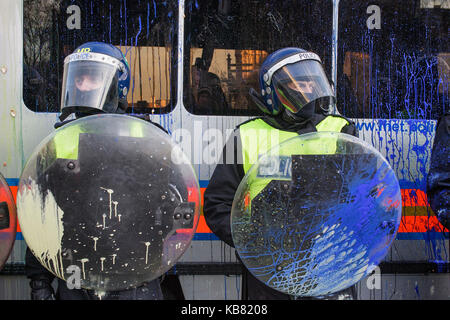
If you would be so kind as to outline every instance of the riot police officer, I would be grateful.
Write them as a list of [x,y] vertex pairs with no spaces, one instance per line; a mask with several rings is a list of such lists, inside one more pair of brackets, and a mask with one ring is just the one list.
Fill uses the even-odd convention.
[[[260,92],[250,88],[250,94],[254,102],[265,115],[245,122],[238,126],[224,148],[223,153],[223,163],[217,164],[204,195],[204,216],[209,227],[219,238],[230,246],[234,246],[231,232],[230,217],[233,200],[237,189],[241,181],[251,166],[250,159],[266,153],[273,146],[271,141],[262,139],[278,134],[277,144],[300,134],[321,131],[332,131],[345,133],[358,136],[356,127],[350,120],[338,115],[328,115],[335,102],[335,97],[322,67],[320,58],[314,53],[298,48],[289,47],[278,50],[269,55],[262,64],[259,73]],[[251,300],[270,299],[291,299],[288,295],[277,291],[265,285],[244,268],[242,298]],[[355,298],[355,289],[351,288],[337,294],[331,298],[340,299],[350,299]],[[264,137],[253,134],[256,132],[268,132]]]
[[[60,127],[73,120],[66,120],[68,116],[74,113],[78,118],[100,113],[125,113],[127,106],[127,96],[130,85],[130,70],[126,59],[120,50],[112,45],[99,42],[89,42],[80,46],[70,55],[66,57],[64,64],[64,72],[62,88],[60,123],[55,124],[55,128]],[[51,300],[55,299],[68,300],[84,300],[99,299],[98,295],[93,290],[77,289],[69,289],[65,281],[58,278],[57,293],[54,292],[52,285],[55,276],[43,267],[34,256],[31,250],[27,248],[25,260],[25,268],[26,276],[30,279],[31,293],[31,300]],[[107,292],[101,299],[154,300],[164,299],[159,278],[145,283],[138,287],[125,290]]]

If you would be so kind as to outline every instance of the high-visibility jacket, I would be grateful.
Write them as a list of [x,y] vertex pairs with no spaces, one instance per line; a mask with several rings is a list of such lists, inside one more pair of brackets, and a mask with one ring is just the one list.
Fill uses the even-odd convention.
[[[276,129],[271,126],[261,119],[256,119],[240,126],[240,131],[242,150],[242,154],[244,173],[247,173],[253,165],[257,162],[259,157],[264,155],[271,149],[281,143],[298,135],[296,132],[284,131]],[[334,154],[336,151],[336,139],[328,139],[322,140],[319,138],[303,140],[301,144],[290,144],[288,148],[281,148],[276,156],[290,156],[294,154]],[[340,132],[349,122],[344,118],[336,116],[328,116],[315,126],[318,132]],[[250,188],[250,199],[253,199],[272,179],[259,178],[253,179]]]
[[[73,125],[62,128],[56,131],[53,139],[55,151],[55,157],[61,159],[70,159],[75,160],[78,158],[79,136],[80,134],[85,132],[83,126],[79,125]],[[129,129],[129,132],[121,133],[122,135],[127,134],[131,137],[139,138],[144,136],[144,129],[143,125],[146,123],[141,123],[137,121],[133,121],[128,129]]]

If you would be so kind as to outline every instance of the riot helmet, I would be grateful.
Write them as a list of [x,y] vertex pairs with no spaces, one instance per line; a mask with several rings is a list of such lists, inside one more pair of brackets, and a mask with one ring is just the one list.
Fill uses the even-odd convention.
[[335,98],[334,94],[323,69],[320,58],[317,54],[298,48],[284,48],[276,51],[268,56],[261,66],[259,74],[260,82],[261,94],[257,93],[254,89],[250,89],[250,94],[260,109],[265,113],[274,116],[280,114],[284,107],[287,114],[295,116],[301,116],[302,109],[310,105],[323,112],[327,112],[331,105],[335,103]]
[[60,119],[63,120],[70,114],[74,112],[80,112],[85,114],[102,113],[123,113],[126,108],[126,98],[130,83],[130,70],[125,57],[119,49],[110,44],[98,42],[88,42],[79,47],[71,54],[65,58],[64,65],[64,71],[62,87],[61,108],[62,113]]

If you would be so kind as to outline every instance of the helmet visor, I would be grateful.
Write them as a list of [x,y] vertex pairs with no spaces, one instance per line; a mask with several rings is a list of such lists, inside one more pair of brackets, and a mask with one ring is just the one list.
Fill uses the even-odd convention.
[[[320,98],[328,98],[333,97],[334,95],[321,64],[315,60],[305,60],[291,64],[285,65],[273,74],[272,79],[276,94],[283,106],[293,113],[297,113],[307,104]],[[329,98],[324,101],[330,101]]]
[[64,66],[64,71],[62,93],[61,109],[70,108],[76,110],[87,108],[101,110],[105,111],[110,105],[112,101],[118,101],[118,92],[117,88],[118,76],[117,67],[114,65],[97,61],[85,60],[76,60],[74,61],[68,61]]

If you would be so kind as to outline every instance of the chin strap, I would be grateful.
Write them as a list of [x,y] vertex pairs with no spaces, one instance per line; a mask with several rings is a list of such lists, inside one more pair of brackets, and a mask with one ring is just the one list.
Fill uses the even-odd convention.
[[285,109],[280,115],[276,116],[267,116],[263,118],[265,122],[278,129],[287,131],[296,132],[300,134],[312,132],[317,132],[316,125],[322,121],[325,117],[327,116],[321,113],[313,113],[304,112],[304,117],[299,115],[294,115],[290,113]]
[[[97,114],[106,113],[108,113],[102,110],[91,108],[91,109],[84,107],[68,107],[70,108],[66,108],[61,111],[61,115],[59,117],[60,122],[65,122],[65,119],[71,115],[73,113],[75,113],[76,119],[81,118],[87,116]],[[114,112],[111,113],[117,113],[121,114],[126,112],[121,109],[117,108],[118,109]]]

